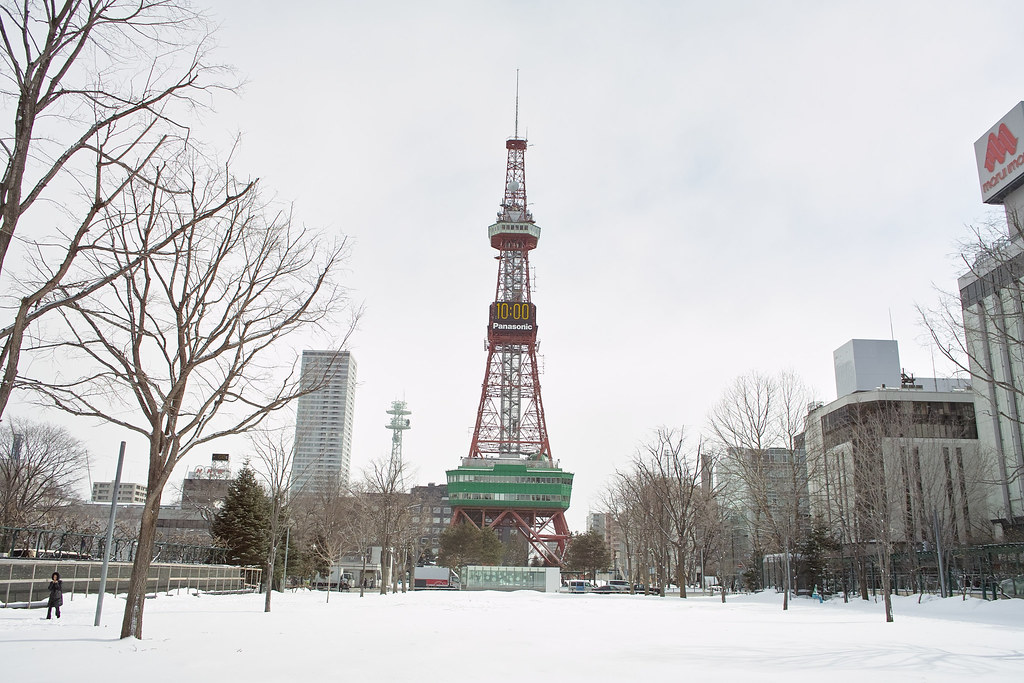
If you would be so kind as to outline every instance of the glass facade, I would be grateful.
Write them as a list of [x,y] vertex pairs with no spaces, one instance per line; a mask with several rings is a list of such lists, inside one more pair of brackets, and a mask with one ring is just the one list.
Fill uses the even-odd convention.
[[484,566],[467,566],[462,569],[461,576],[463,588],[467,590],[534,590],[543,592],[547,590],[547,571],[559,572],[558,568],[532,567]]
[[[826,448],[831,448],[851,440],[858,426],[876,424],[888,431],[887,436],[894,437],[949,439],[978,439],[974,402],[970,401],[958,402],[926,401],[871,401],[843,406],[821,417],[821,426]],[[904,429],[910,433],[895,433]]]
[[512,507],[562,510],[569,508],[573,475],[556,468],[535,468],[526,463],[490,463],[485,460],[478,466],[464,466],[447,472],[449,502],[453,506],[478,507]]

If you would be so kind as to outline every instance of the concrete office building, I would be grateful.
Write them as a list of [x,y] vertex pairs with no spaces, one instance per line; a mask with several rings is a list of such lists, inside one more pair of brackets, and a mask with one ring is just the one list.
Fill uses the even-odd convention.
[[182,484],[181,509],[201,510],[210,515],[220,507],[227,495],[232,481],[229,454],[219,453],[213,453],[210,466],[197,465],[193,470],[187,472]]
[[1022,304],[1024,265],[1024,145],[1019,142],[1024,134],[1024,102],[1020,102],[975,143],[983,203],[1005,206],[1008,234],[1003,242],[990,245],[958,281],[970,369],[976,394],[979,439],[983,448],[994,453],[997,484],[992,487],[990,500],[997,538],[1012,536],[1011,540],[1024,540],[1024,433],[1021,422],[1024,410],[1024,311]]
[[[919,544],[932,539],[934,516],[938,515],[950,539],[963,543],[986,540],[991,536],[990,511],[987,502],[990,465],[980,452],[973,391],[967,382],[920,380],[902,374],[899,383],[842,393],[852,387],[844,375],[844,355],[836,352],[837,399],[829,404],[810,405],[804,435],[808,466],[808,491],[813,515],[824,520],[849,543],[871,542],[874,532],[870,518],[877,519],[880,506],[886,506],[886,518],[891,519],[895,541]],[[896,348],[894,342],[862,340],[866,358],[860,358],[855,347],[856,363],[870,365],[880,347]],[[947,390],[927,390],[928,385]]]
[[[146,502],[147,486],[137,483],[121,482],[118,487],[117,500],[118,504],[142,505]],[[93,482],[91,502],[96,503],[111,503],[113,496],[114,482]]]
[[448,497],[447,484],[441,484],[429,483],[424,486],[414,486],[411,490],[411,527],[420,534],[419,543],[421,555],[428,550],[435,560],[440,552],[440,537],[444,530],[450,526],[452,513]]
[[293,492],[316,492],[335,485],[348,486],[349,478],[356,379],[356,363],[349,351],[306,351],[302,354],[301,379],[303,386],[315,389],[299,399],[296,419],[295,452],[292,469]]
[[[803,439],[798,438],[791,448],[767,448],[758,450],[742,448],[728,448],[728,457],[721,460],[715,470],[715,482],[722,499],[729,502],[723,510],[727,537],[724,541],[721,574],[726,583],[738,582],[744,571],[744,565],[758,552],[784,553],[785,547],[778,535],[787,531],[787,523],[792,518],[795,500],[797,516],[794,528],[788,530],[795,536],[789,541],[794,542],[810,529],[810,519],[807,462]],[[749,489],[750,477],[758,482],[759,491]],[[773,526],[773,519],[778,527]]]
[[587,531],[599,533],[602,537],[609,551],[611,562],[611,579],[628,579],[626,547],[621,531],[612,514],[605,512],[590,512],[587,517]]

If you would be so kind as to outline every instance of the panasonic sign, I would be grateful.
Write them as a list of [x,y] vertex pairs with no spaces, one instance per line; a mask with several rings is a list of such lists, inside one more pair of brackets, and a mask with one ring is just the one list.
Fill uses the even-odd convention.
[[1002,204],[1007,193],[1016,188],[1024,181],[1024,102],[1019,103],[975,143],[975,150],[979,173],[983,201],[990,204]]

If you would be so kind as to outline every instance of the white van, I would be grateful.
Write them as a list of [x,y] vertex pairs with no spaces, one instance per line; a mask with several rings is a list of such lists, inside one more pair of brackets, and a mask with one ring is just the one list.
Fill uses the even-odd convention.
[[568,592],[573,593],[585,593],[590,591],[590,582],[585,580],[569,580],[567,583]]

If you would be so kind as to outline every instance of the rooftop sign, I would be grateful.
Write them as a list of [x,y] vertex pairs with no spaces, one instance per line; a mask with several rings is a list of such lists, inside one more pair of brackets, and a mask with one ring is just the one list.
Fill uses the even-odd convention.
[[1024,102],[1020,102],[975,143],[975,149],[983,202],[991,204],[1000,204],[1007,193],[1020,185],[1024,179]]

